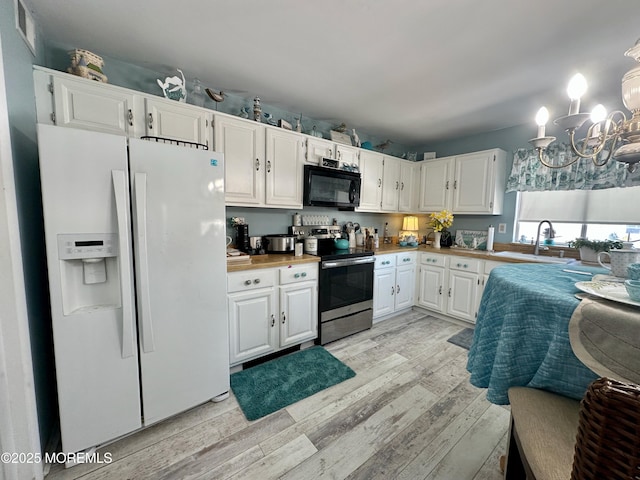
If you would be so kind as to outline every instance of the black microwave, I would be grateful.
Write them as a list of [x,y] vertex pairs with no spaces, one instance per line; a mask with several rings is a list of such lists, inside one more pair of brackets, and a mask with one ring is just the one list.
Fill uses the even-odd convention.
[[329,168],[312,165],[304,165],[304,197],[303,204],[306,206],[314,206],[348,208],[351,209],[359,206],[360,202],[361,180],[360,173],[346,171],[334,168]]

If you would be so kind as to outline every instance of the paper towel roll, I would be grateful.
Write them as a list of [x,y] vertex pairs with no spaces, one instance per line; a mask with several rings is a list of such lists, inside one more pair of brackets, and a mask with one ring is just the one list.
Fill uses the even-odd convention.
[[488,231],[486,246],[486,250],[489,251],[493,251],[493,247],[495,230],[493,226],[489,226]]

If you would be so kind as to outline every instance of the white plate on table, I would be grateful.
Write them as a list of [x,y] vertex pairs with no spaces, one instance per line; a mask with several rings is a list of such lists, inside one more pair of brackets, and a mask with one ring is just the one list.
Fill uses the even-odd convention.
[[640,303],[630,299],[625,287],[624,283],[608,281],[585,281],[575,283],[575,286],[582,291],[602,298],[622,303],[640,307]]

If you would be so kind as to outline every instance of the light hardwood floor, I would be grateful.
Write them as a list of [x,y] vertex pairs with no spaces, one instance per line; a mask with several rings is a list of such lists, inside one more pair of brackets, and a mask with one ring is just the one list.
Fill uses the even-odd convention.
[[502,478],[497,459],[505,451],[509,417],[508,408],[490,404],[485,398],[485,391],[470,385],[465,367],[468,351],[445,341],[464,327],[413,311],[375,324],[372,329],[329,344],[326,349],[354,369],[355,377],[252,423],[245,419],[234,397],[220,403],[208,403],[102,448],[99,453],[111,453],[113,460],[109,465],[84,464],[65,470],[58,465],[53,465],[47,479],[257,479],[388,479],[497,480]]

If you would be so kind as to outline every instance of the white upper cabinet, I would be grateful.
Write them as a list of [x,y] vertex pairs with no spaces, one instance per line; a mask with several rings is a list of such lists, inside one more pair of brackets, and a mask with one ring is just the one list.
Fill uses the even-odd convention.
[[335,159],[335,145],[333,142],[315,137],[305,137],[305,144],[306,148],[305,153],[305,162],[322,166],[322,158],[326,158]]
[[214,150],[224,153],[225,167],[225,198],[227,205],[258,206],[264,204],[265,174],[265,129],[264,125],[254,122],[233,118],[226,115],[214,115]]
[[70,76],[51,76],[37,70],[35,76],[41,75],[40,80],[48,83],[48,88],[53,97],[53,108],[48,119],[37,119],[42,123],[51,123],[61,126],[102,132],[121,135],[135,136],[134,119],[134,95],[116,87],[112,87],[92,81]]
[[455,172],[452,209],[454,213],[464,213],[501,214],[505,187],[506,171],[506,152],[497,149],[470,154],[455,156]]
[[450,208],[450,202],[452,187],[452,182],[450,178],[450,170],[454,167],[450,158],[440,158],[442,159],[431,160],[423,162],[421,166],[421,180],[419,200],[419,210],[423,212],[431,212],[440,211],[444,209]]
[[336,158],[339,162],[339,168],[341,168],[345,165],[352,166],[359,166],[360,160],[359,162],[360,151],[358,148],[345,145],[341,144],[335,144]]
[[502,213],[506,176],[506,152],[498,149],[484,151],[427,161],[422,164],[421,171],[421,177],[419,211],[430,212],[446,209],[450,210],[455,214],[492,214],[497,215]]
[[414,162],[400,161],[400,186],[398,208],[399,212],[417,212],[419,186],[420,182],[420,165]]
[[302,208],[302,194],[303,180],[302,176],[303,166],[304,139],[300,134],[275,127],[266,127],[266,162],[265,166],[266,184],[266,191],[265,204],[269,206],[298,208]]
[[145,117],[146,135],[190,142],[210,146],[208,127],[211,121],[211,115],[205,110],[187,104],[161,98],[147,97],[143,100],[145,104]]
[[361,189],[360,205],[357,210],[360,211],[369,211],[376,212],[381,210],[382,196],[383,162],[383,155],[376,152],[365,150],[360,151],[360,169],[362,182]]
[[386,156],[383,159],[383,181],[382,194],[381,209],[384,211],[398,211],[400,188],[400,170],[401,160]]

